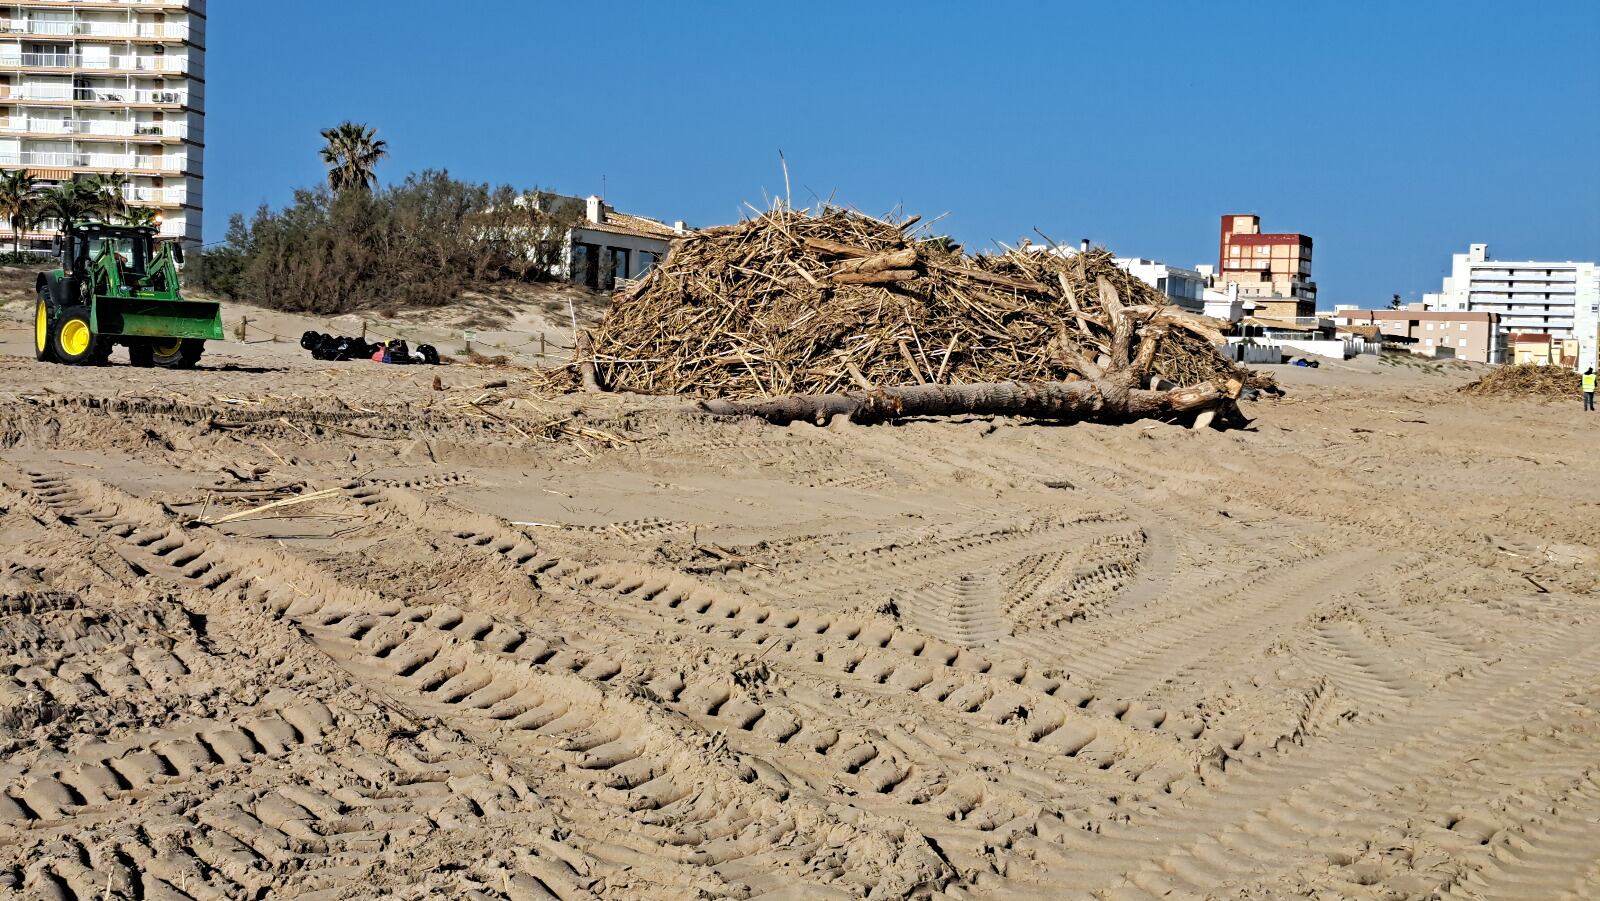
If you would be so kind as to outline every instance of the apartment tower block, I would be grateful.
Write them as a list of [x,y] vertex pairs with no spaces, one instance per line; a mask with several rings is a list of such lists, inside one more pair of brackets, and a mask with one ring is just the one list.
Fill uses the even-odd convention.
[[[1600,344],[1600,266],[1591,261],[1509,261],[1492,259],[1487,243],[1470,244],[1467,253],[1452,254],[1451,274],[1443,279],[1442,291],[1423,295],[1424,307],[1444,311],[1493,312],[1499,314],[1502,327],[1512,335],[1512,345],[1519,343],[1516,336],[1547,336],[1557,349],[1551,362],[1583,369],[1595,365]],[[1561,353],[1560,348],[1570,344],[1574,353]]]
[[1300,233],[1262,233],[1259,215],[1230,214],[1222,216],[1216,279],[1217,289],[1225,289],[1228,283],[1237,283],[1240,297],[1248,304],[1254,303],[1257,316],[1282,319],[1309,318],[1316,314],[1316,284],[1311,280],[1312,238]]
[[[90,174],[120,173],[128,177],[124,195],[130,206],[152,208],[160,218],[162,235],[198,243],[201,236],[206,0],[36,0],[0,4],[0,169],[27,168],[44,187]],[[23,232],[23,247],[46,248],[56,224],[44,221]],[[8,247],[14,238],[9,223],[0,222],[0,238]]]

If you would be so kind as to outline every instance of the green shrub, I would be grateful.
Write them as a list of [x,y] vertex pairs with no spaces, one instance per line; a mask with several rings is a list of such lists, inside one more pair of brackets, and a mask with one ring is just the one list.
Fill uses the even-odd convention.
[[0,266],[44,269],[51,268],[54,264],[54,259],[47,253],[38,253],[26,251],[6,251],[0,254]]
[[336,194],[325,187],[298,191],[292,204],[277,212],[262,206],[249,221],[236,214],[223,244],[194,254],[184,276],[188,283],[203,291],[277,309],[324,314],[366,309],[435,306],[451,303],[466,287],[499,280],[540,280],[553,277],[560,262],[567,231],[582,217],[581,205],[551,200],[551,195],[456,181],[441,171],[410,175],[402,184],[378,191],[348,190]]

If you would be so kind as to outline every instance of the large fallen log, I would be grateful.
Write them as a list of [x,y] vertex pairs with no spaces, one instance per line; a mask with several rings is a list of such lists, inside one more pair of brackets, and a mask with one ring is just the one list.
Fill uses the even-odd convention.
[[1234,403],[1243,387],[1240,382],[1210,383],[1167,390],[1129,388],[1122,379],[1109,379],[1040,383],[989,383],[962,385],[920,385],[818,395],[795,395],[765,400],[735,401],[715,398],[698,402],[699,410],[717,415],[755,417],[780,426],[802,421],[823,425],[837,415],[856,423],[870,424],[908,417],[935,417],[961,415],[1008,415],[1067,422],[1122,423],[1145,418],[1174,417],[1181,414],[1217,411],[1225,423],[1234,424],[1243,419]]

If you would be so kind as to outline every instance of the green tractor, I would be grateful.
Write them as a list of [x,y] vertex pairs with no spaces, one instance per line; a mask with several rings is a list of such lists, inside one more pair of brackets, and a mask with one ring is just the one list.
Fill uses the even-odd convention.
[[69,225],[55,241],[61,267],[37,275],[36,359],[75,365],[105,365],[115,344],[125,345],[132,365],[192,368],[202,355],[205,341],[223,338],[219,303],[184,299],[179,292],[178,268],[184,260],[181,246],[174,241],[155,245],[156,229],[146,226],[119,226],[92,222]]

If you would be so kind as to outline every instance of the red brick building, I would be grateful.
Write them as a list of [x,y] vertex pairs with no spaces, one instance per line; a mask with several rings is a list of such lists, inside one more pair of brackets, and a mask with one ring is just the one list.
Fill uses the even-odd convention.
[[1238,283],[1241,300],[1256,303],[1256,315],[1283,319],[1315,316],[1316,310],[1316,285],[1311,279],[1312,238],[1296,233],[1261,233],[1259,215],[1229,214],[1221,217],[1221,224],[1216,288],[1224,289],[1229,282]]

